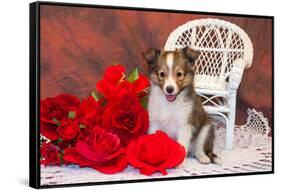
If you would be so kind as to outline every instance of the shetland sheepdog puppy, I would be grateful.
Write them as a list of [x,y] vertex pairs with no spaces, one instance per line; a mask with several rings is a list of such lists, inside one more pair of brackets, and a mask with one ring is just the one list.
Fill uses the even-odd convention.
[[144,58],[148,64],[150,81],[150,91],[148,105],[150,127],[148,131],[149,134],[153,133],[157,130],[162,130],[184,147],[187,153],[192,152],[201,164],[207,164],[211,162],[221,164],[221,159],[213,153],[214,131],[212,125],[208,116],[204,110],[199,96],[197,96],[194,88],[195,62],[198,57],[200,52],[188,47],[175,51],[165,51],[152,48],[143,53]]

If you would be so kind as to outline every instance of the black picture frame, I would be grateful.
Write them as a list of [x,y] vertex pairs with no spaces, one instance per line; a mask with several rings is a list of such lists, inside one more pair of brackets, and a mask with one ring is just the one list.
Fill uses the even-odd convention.
[[[29,186],[35,188],[47,188],[62,187],[83,186],[91,185],[112,184],[129,183],[140,182],[155,181],[178,180],[200,178],[222,177],[226,177],[250,175],[270,174],[274,174],[274,16],[255,15],[208,12],[203,12],[180,10],[157,9],[153,8],[143,8],[116,6],[93,5],[89,4],[71,3],[49,2],[42,1],[38,2],[30,3],[29,14],[30,15],[29,20],[30,54],[30,78],[29,83],[30,87],[29,92],[29,107],[30,111],[29,116]],[[272,83],[273,86],[272,91],[272,170],[264,172],[237,173],[233,174],[209,175],[199,176],[179,177],[155,178],[135,180],[129,180],[106,182],[96,182],[72,184],[52,185],[40,185],[40,124],[39,120],[40,116],[40,5],[48,5],[76,7],[101,8],[106,9],[131,10],[141,11],[162,12],[176,13],[197,14],[221,16],[243,17],[252,18],[261,18],[270,19],[272,22],[272,75],[273,78]]]

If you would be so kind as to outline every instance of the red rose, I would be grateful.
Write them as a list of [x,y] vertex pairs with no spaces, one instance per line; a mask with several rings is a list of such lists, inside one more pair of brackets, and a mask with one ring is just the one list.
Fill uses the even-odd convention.
[[80,103],[80,100],[76,97],[71,95],[65,94],[61,94],[53,98],[45,98],[47,99],[41,101],[40,108],[40,126],[41,134],[47,138],[53,141],[58,139],[59,138],[59,134],[57,132],[58,125],[60,125],[62,121],[67,119],[70,111],[76,111],[76,110]]
[[116,64],[118,65],[109,66],[105,71],[105,75],[104,73],[103,79],[112,84],[117,85],[120,81],[121,79],[125,77],[125,69],[122,65]]
[[105,80],[98,81],[96,85],[97,90],[102,94],[108,99],[112,99],[116,98],[116,95],[121,92],[119,91],[124,91],[124,90],[129,92],[140,98],[141,98],[147,95],[148,94],[149,86],[149,81],[146,76],[140,75],[139,74],[139,78],[135,81],[132,83],[128,82],[127,80],[123,80],[117,84],[113,84],[108,82]]
[[42,135],[51,140],[56,140],[60,137],[59,136],[57,132],[57,123],[67,117],[67,110],[65,104],[61,99],[53,98],[48,98],[46,99],[41,101],[40,108],[40,131]]
[[57,130],[58,126],[55,124],[44,122],[41,121],[40,124],[40,131],[42,135],[52,141],[58,140],[59,138],[59,133],[58,135]]
[[138,75],[138,77],[134,82],[130,82],[125,79],[125,68],[120,65],[114,65],[116,66],[111,66],[106,69],[103,79],[97,82],[96,87],[99,92],[107,99],[112,99],[116,98],[116,96],[120,91],[125,89],[125,90],[130,92],[141,98],[142,97],[146,95],[147,95],[149,86],[149,81],[147,77],[143,75]]
[[78,107],[80,103],[80,99],[75,96],[68,94],[61,94],[55,97],[55,98],[60,100],[63,101],[65,106],[66,106],[66,110],[69,112],[70,111],[75,111],[77,107]]
[[102,118],[103,110],[100,104],[100,102],[96,102],[94,98],[91,96],[90,96],[86,99],[84,99],[77,110],[77,114],[76,118],[79,123],[84,125],[88,128],[86,129],[90,129],[93,127],[101,124],[102,122]]
[[125,93],[127,92],[121,93],[121,91],[118,95],[117,99],[113,101],[109,101],[105,107],[105,110],[103,116],[103,126],[108,129],[117,134],[120,138],[122,142],[122,145],[127,145],[131,139],[139,137],[141,135],[145,134],[148,128],[148,114],[146,110],[141,105],[138,98],[134,95],[130,93]]
[[41,101],[40,108],[41,121],[44,122],[56,124],[57,123],[53,120],[55,119],[58,121],[65,119],[70,111],[75,111],[78,106],[79,106],[80,102],[80,100],[76,97],[71,95],[65,94],[61,94],[53,98],[45,98],[47,99]]
[[48,143],[44,142],[40,147],[41,155],[43,159],[41,159],[41,164],[48,165],[56,165],[60,164],[59,151],[58,147],[50,143]]
[[104,80],[101,80],[96,83],[96,88],[98,91],[99,92],[107,99],[111,99],[115,97],[115,96],[118,91],[117,86],[108,82]]
[[123,66],[119,65],[113,65],[115,66],[110,66],[107,68],[103,77],[104,78],[97,82],[96,87],[99,92],[104,95],[107,99],[111,99],[111,97],[115,96],[115,95],[117,92],[117,87],[120,82],[125,78],[125,69]]
[[184,159],[186,155],[184,147],[179,144],[170,138],[164,133],[162,131],[158,131],[154,134],[142,136],[137,140],[132,141],[127,148],[127,159],[130,164],[134,167],[139,168],[141,173],[146,175],[150,175],[158,171],[164,175],[168,174],[167,173],[166,169],[175,167],[181,163]]
[[66,108],[65,101],[64,103],[61,99],[53,98],[48,98],[46,99],[41,101],[40,108],[40,118],[42,122],[56,124],[55,119],[59,121],[67,117],[68,110]]
[[106,131],[100,127],[96,127],[92,129],[91,134],[79,139],[78,140],[75,147],[73,148],[66,149],[64,155],[64,160],[68,162],[77,164],[81,167],[90,167],[95,169],[103,173],[107,174],[111,174],[119,172],[123,170],[127,167],[127,163],[125,154],[125,150],[121,148],[120,143],[120,139],[115,135]]
[[71,140],[78,136],[78,135],[80,131],[79,125],[78,125],[77,121],[74,121],[70,119],[68,120],[63,121],[59,127],[57,129],[58,134],[59,134],[63,141],[64,140]]

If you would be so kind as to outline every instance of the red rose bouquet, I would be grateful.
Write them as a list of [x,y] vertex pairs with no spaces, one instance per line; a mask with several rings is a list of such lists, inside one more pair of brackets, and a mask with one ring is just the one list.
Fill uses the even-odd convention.
[[50,98],[41,101],[40,108],[40,130],[42,138],[41,143],[41,164],[48,165],[77,164],[81,167],[90,167],[106,174],[112,174],[121,171],[127,167],[128,163],[135,167],[140,169],[141,173],[148,175],[158,171],[166,175],[166,168],[172,168],[180,163],[185,153],[182,147],[171,139],[164,132],[158,132],[154,135],[145,135],[149,126],[147,108],[147,99],[149,87],[149,80],[143,75],[139,74],[137,68],[127,77],[124,66],[119,65],[115,65],[107,68],[102,79],[96,83],[97,92],[92,92],[92,95],[82,100],[74,96],[67,94],[63,94]]

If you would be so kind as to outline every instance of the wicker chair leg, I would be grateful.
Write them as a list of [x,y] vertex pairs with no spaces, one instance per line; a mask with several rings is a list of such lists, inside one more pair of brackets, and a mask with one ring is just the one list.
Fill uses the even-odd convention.
[[236,97],[237,91],[235,89],[231,89],[230,91],[229,98],[229,106],[231,111],[230,112],[228,115],[228,121],[226,127],[226,136],[225,149],[227,150],[231,150],[233,146],[233,140],[234,132],[235,122],[236,104]]

